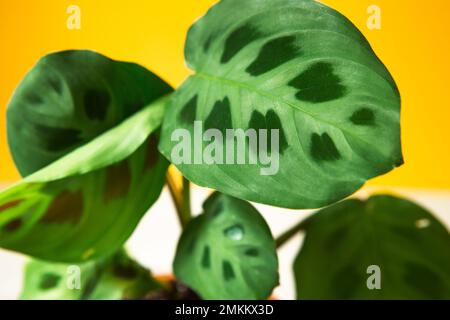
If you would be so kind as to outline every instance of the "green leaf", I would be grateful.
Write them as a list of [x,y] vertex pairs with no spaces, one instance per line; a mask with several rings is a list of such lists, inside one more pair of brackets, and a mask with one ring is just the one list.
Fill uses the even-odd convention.
[[[375,196],[366,201],[348,200],[323,210],[312,216],[306,225],[306,235],[303,246],[294,264],[298,299],[450,299],[450,235],[444,226],[426,210],[409,201],[389,196]],[[377,290],[377,276],[380,285]]]
[[[352,193],[364,184],[366,180],[384,173],[403,163],[400,142],[400,97],[395,83],[388,71],[374,53],[366,39],[349,20],[334,10],[314,1],[300,0],[222,0],[190,28],[185,49],[187,63],[195,72],[176,92],[164,121],[159,150],[177,166],[188,179],[199,185],[210,187],[239,198],[282,207],[297,208],[320,207],[334,202]],[[227,129],[278,129],[279,152],[268,147],[273,160],[266,165],[260,156],[257,164],[251,164],[249,156],[257,154],[247,141],[245,150],[239,154],[245,155],[245,164],[239,164],[236,155],[226,149],[235,138],[222,139],[212,136],[210,140],[197,143],[187,156],[177,146],[187,139],[173,136],[176,129],[186,129],[192,140],[198,141],[194,132],[194,121],[201,121],[203,132],[209,129],[218,129],[221,136],[225,138]],[[213,166],[204,161],[209,152],[216,157]],[[217,140],[218,152],[205,148]],[[261,143],[269,140],[264,138],[259,139],[259,152],[266,150]],[[190,162],[173,159],[175,155],[185,156]],[[261,170],[273,164],[273,173]],[[279,169],[275,164],[279,154]],[[222,153],[231,158],[230,164]],[[269,131],[267,136],[277,139]]]
[[132,260],[123,252],[120,252],[115,255],[97,260],[84,263],[79,265],[59,264],[54,264],[37,260],[33,260],[28,263],[25,270],[24,282],[21,299],[26,300],[106,300],[137,299],[142,298],[151,291],[161,288],[159,284],[152,278],[149,271],[142,267]]
[[214,193],[204,204],[204,213],[191,221],[180,238],[174,263],[175,276],[205,299],[266,299],[278,283],[278,263],[275,244],[269,228],[263,218],[256,209],[247,202],[218,193]]
[[[28,176],[15,185],[0,193],[0,247],[24,253],[43,259],[61,262],[82,261],[116,252],[130,235],[143,215],[158,198],[165,180],[165,175],[168,163],[157,151],[158,132],[164,112],[167,98],[157,98],[170,89],[163,81],[153,77],[154,84],[142,81],[140,91],[154,91],[154,102],[145,100],[146,105],[139,106],[139,110],[115,126],[36,172]],[[76,63],[99,59],[99,70],[89,69],[92,74],[100,72],[102,66],[117,63],[90,52],[75,52],[68,55],[74,58],[59,68],[72,70],[74,77],[81,66]],[[33,148],[27,151],[27,147],[34,146],[35,142],[22,146],[30,162],[39,157]],[[24,83],[31,79],[38,85],[40,77],[44,81],[47,69],[43,68],[41,73],[30,73],[33,77],[27,77]],[[33,91],[31,86],[28,91],[20,88],[13,99],[13,106],[15,100]],[[61,53],[43,60],[63,59],[68,53]],[[80,73],[78,80],[80,85],[88,81],[89,77]],[[33,122],[23,121],[23,132],[33,127]],[[42,99],[50,97],[51,93],[41,93]],[[21,110],[10,109],[9,114],[17,114]],[[31,114],[24,111],[24,119]],[[125,110],[132,106],[120,105]],[[54,105],[56,114],[59,106]],[[131,95],[132,91],[121,93]],[[120,82],[118,78],[110,81]]]
[[115,61],[95,52],[74,50],[50,54],[42,58],[26,76],[15,92],[8,107],[7,118],[8,142],[15,162],[22,175],[26,176],[40,169],[99,136],[101,134],[114,127],[156,99],[171,92],[170,86],[146,69],[136,64]]

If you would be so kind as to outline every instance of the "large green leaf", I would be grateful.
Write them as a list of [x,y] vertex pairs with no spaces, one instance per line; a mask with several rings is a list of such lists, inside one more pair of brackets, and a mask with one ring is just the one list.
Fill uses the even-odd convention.
[[7,109],[8,142],[15,162],[20,172],[25,176],[42,168],[117,125],[156,99],[171,92],[170,86],[146,69],[136,64],[116,61],[94,52],[73,50],[50,54],[42,58],[26,76],[15,92]]
[[175,276],[205,299],[266,299],[278,283],[278,263],[275,244],[268,226],[256,209],[247,202],[218,193],[214,193],[204,204],[204,213],[190,222],[180,238],[174,263]]
[[[426,210],[409,201],[389,196],[375,196],[366,201],[348,200],[319,212],[306,223],[306,235],[303,246],[294,264],[298,298],[303,299],[450,299],[450,236],[448,230]],[[379,289],[373,287],[379,275]]]
[[[370,178],[387,172],[402,163],[400,140],[400,99],[396,84],[387,70],[374,53],[366,40],[353,24],[339,13],[315,1],[303,0],[222,0],[189,29],[185,52],[187,63],[196,72],[177,90],[164,121],[160,151],[175,163],[187,178],[194,182],[243,199],[284,207],[297,208],[320,207],[334,202],[354,192]],[[257,153],[247,143],[245,164],[220,164],[220,151],[230,157],[232,163],[237,161],[232,152],[226,152],[224,145],[229,145],[233,138],[226,139],[226,143],[219,143],[219,151],[205,148],[210,142],[199,143],[191,150],[190,165],[174,159],[172,153],[185,155],[176,147],[184,138],[172,134],[178,129],[186,129],[195,140],[194,121],[202,121],[203,131],[216,128],[224,138],[228,129],[278,129],[279,145],[279,171],[265,172],[260,169],[270,167],[259,160],[257,164],[251,164],[248,157]],[[202,146],[206,154],[218,155],[212,166],[202,158]],[[219,135],[210,135],[209,140],[222,142]],[[277,152],[269,148],[275,164]],[[264,150],[260,139],[258,151]]]
[[[157,152],[158,130],[164,113],[166,98],[161,98],[154,101],[144,101],[149,104],[137,107],[138,111],[114,127],[36,172],[30,175],[15,185],[0,193],[0,247],[32,255],[39,258],[63,262],[81,261],[117,251],[132,232],[143,215],[157,199],[163,186],[168,162]],[[154,90],[154,99],[171,90],[166,84],[152,75],[153,80],[139,83],[141,87],[137,92]],[[59,68],[72,70],[73,77],[80,83],[87,81],[85,73],[78,75],[78,60],[74,58]],[[61,53],[62,56],[78,57],[80,61],[97,59],[94,53]],[[43,68],[42,73],[32,73],[34,83],[39,84],[39,78],[45,79],[47,69]],[[33,88],[29,86],[28,91],[20,89],[21,94],[16,94],[14,100],[33,92]],[[34,126],[33,121],[23,121],[24,132]],[[117,62],[100,57],[99,65]],[[34,158],[34,151],[30,150],[27,156],[31,163]],[[27,144],[23,141],[22,149],[34,145],[35,141]],[[19,114],[20,110],[11,109],[8,114]],[[50,93],[41,93],[42,99],[47,99]],[[97,69],[90,69],[91,74],[98,74]],[[23,112],[24,120],[31,113]],[[121,93],[133,95],[133,91]],[[23,105],[24,110],[28,110],[28,106]],[[58,105],[54,105],[56,113]],[[10,141],[15,139],[10,135]],[[117,79],[110,81],[121,82]],[[49,140],[56,139],[56,135]],[[78,87],[74,84],[73,90]]]
[[149,271],[142,267],[132,260],[122,251],[112,256],[84,263],[79,265],[59,264],[54,264],[38,260],[34,260],[28,263],[25,270],[24,282],[21,297],[24,300],[103,300],[136,299],[142,298],[151,291],[162,288],[151,276]]

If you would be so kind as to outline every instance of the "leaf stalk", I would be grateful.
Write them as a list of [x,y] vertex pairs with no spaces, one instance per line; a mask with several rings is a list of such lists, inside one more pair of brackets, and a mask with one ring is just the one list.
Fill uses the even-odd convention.
[[306,219],[301,221],[286,231],[276,238],[275,243],[276,241],[276,248],[278,249],[288,242],[290,239],[306,229],[309,219]]
[[[190,191],[190,182],[183,176],[172,171],[168,171],[166,179],[168,188],[173,201],[180,224],[182,227],[184,229],[192,218],[191,208]],[[177,175],[181,176],[182,182],[181,186],[178,186],[176,181],[177,179]]]

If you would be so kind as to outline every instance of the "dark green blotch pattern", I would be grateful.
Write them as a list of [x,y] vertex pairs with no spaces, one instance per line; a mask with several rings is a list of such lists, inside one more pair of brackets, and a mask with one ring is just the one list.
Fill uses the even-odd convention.
[[266,120],[264,115],[260,112],[256,110],[255,109],[252,113],[252,115],[249,124],[249,128],[255,129],[257,131],[260,129],[266,129]]
[[85,93],[84,100],[84,107],[87,117],[91,120],[103,121],[106,117],[108,107],[111,101],[110,95],[106,91],[94,89],[93,90],[89,90]]
[[204,245],[206,246],[204,247],[201,262],[201,266],[206,269],[209,269],[211,265],[210,248],[208,245]]
[[178,116],[178,120],[182,123],[188,125],[192,125],[196,118],[196,112],[198,99],[198,95],[195,95],[184,105],[181,111]]
[[279,153],[283,154],[288,147],[286,138],[280,119],[274,110],[269,110],[265,116],[257,110],[254,110],[251,117],[249,124],[249,128],[255,129],[258,135],[258,130],[263,129],[267,129],[268,145],[267,144],[268,149],[268,153],[271,153],[271,129],[279,129]]
[[43,99],[38,95],[35,93],[27,93],[26,96],[27,99],[30,103],[35,104],[39,104],[43,103]]
[[301,52],[300,48],[295,45],[296,36],[286,36],[271,40],[264,45],[259,53],[258,57],[250,64],[245,71],[253,76],[258,76],[276,68],[289,61],[299,56]]
[[405,277],[405,281],[418,292],[422,293],[427,299],[435,299],[433,300],[445,299],[445,289],[442,284],[444,282],[438,274],[431,270],[427,267],[413,262],[405,264],[405,268],[406,272]]
[[121,162],[117,164],[107,167],[106,172],[106,177],[103,198],[106,203],[125,197],[128,193],[131,185],[132,173],[129,165],[126,159]]
[[45,224],[58,224],[69,223],[76,224],[80,221],[83,214],[84,208],[84,204],[83,195],[81,190],[73,191],[68,190],[64,190],[55,196],[52,200],[47,209],[45,213],[42,217],[40,221]]
[[51,152],[56,152],[69,149],[73,147],[83,141],[80,137],[81,131],[77,129],[67,128],[59,128],[47,126],[46,125],[34,124],[35,130],[37,135],[41,136],[40,141],[41,147]]
[[318,161],[331,161],[338,160],[341,156],[334,143],[330,136],[326,132],[321,135],[314,133],[311,138],[311,154],[314,159]]
[[223,204],[221,203],[217,203],[214,208],[210,213],[211,217],[215,218],[216,217],[222,213],[223,211]]
[[350,121],[356,125],[362,125],[371,126],[375,124],[375,115],[373,111],[371,109],[367,108],[361,108],[353,113],[351,117],[350,116]]
[[203,49],[206,54],[208,52],[213,39],[213,37],[211,34],[204,43],[203,45]]
[[1,205],[0,206],[0,214],[2,211],[6,211],[17,206],[22,203],[23,199],[20,199],[16,200],[10,201]]
[[191,253],[195,248],[197,243],[197,238],[195,237],[193,237],[189,240],[188,249]]
[[268,135],[270,138],[271,136],[270,130],[274,129],[278,129],[279,131],[279,148],[280,154],[284,152],[284,151],[288,146],[283,128],[280,119],[274,110],[269,110],[266,115],[266,119],[267,129],[269,130]]
[[144,165],[144,171],[150,170],[151,169],[157,164],[159,159],[159,155],[160,155],[157,149],[157,148],[159,141],[159,132],[155,133],[153,133],[147,140],[147,150]]
[[341,83],[341,79],[335,74],[331,64],[326,62],[319,62],[312,65],[306,70],[289,82],[289,86],[293,87],[299,90],[295,97],[299,100],[315,103],[319,103],[338,99],[342,97],[346,94],[346,87]]
[[48,78],[47,80],[49,85],[50,85],[57,94],[61,94],[62,92],[62,86],[61,81],[55,78]]
[[233,268],[231,264],[228,260],[224,260],[222,265],[223,277],[225,281],[229,281],[235,278],[235,273]]
[[50,273],[46,273],[42,275],[41,280],[39,286],[39,288],[44,290],[48,290],[57,286],[61,279],[61,276],[56,274]]
[[256,248],[249,248],[245,250],[244,254],[251,257],[255,257],[259,256],[259,250]]
[[226,40],[224,50],[221,59],[222,64],[229,62],[237,53],[250,43],[256,40],[262,36],[262,33],[258,31],[258,29],[251,25],[243,25],[231,33]]
[[232,129],[231,109],[230,102],[227,96],[223,100],[219,100],[215,103],[211,112],[205,121],[204,126],[204,130],[213,129],[217,129],[223,133],[224,137],[226,133],[226,129]]
[[21,228],[21,227],[23,224],[22,219],[18,218],[11,221],[2,228],[7,232],[11,233],[16,231]]

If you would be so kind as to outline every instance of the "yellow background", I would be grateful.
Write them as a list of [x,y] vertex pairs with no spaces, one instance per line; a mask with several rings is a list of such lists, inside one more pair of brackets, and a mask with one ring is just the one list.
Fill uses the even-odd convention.
[[[134,0],[122,1],[100,0],[0,0],[0,181],[15,181],[19,178],[6,146],[5,109],[12,92],[25,74],[39,58],[49,52],[66,49],[85,48],[96,50],[114,59],[134,61],[147,67],[175,86],[179,85],[190,71],[184,65],[183,50],[185,36],[189,26],[213,4],[215,0]],[[406,165],[384,176],[373,180],[370,184],[430,188],[450,189],[450,26],[448,19],[450,0],[434,0],[424,5],[420,1],[402,0],[322,0],[327,4],[340,11],[353,21],[367,37],[377,53],[392,73],[398,84],[402,95],[402,135]],[[377,4],[382,10],[382,30],[370,30],[366,27],[367,9],[370,4]],[[66,28],[67,7],[74,4],[81,8],[81,30],[70,30]]]

